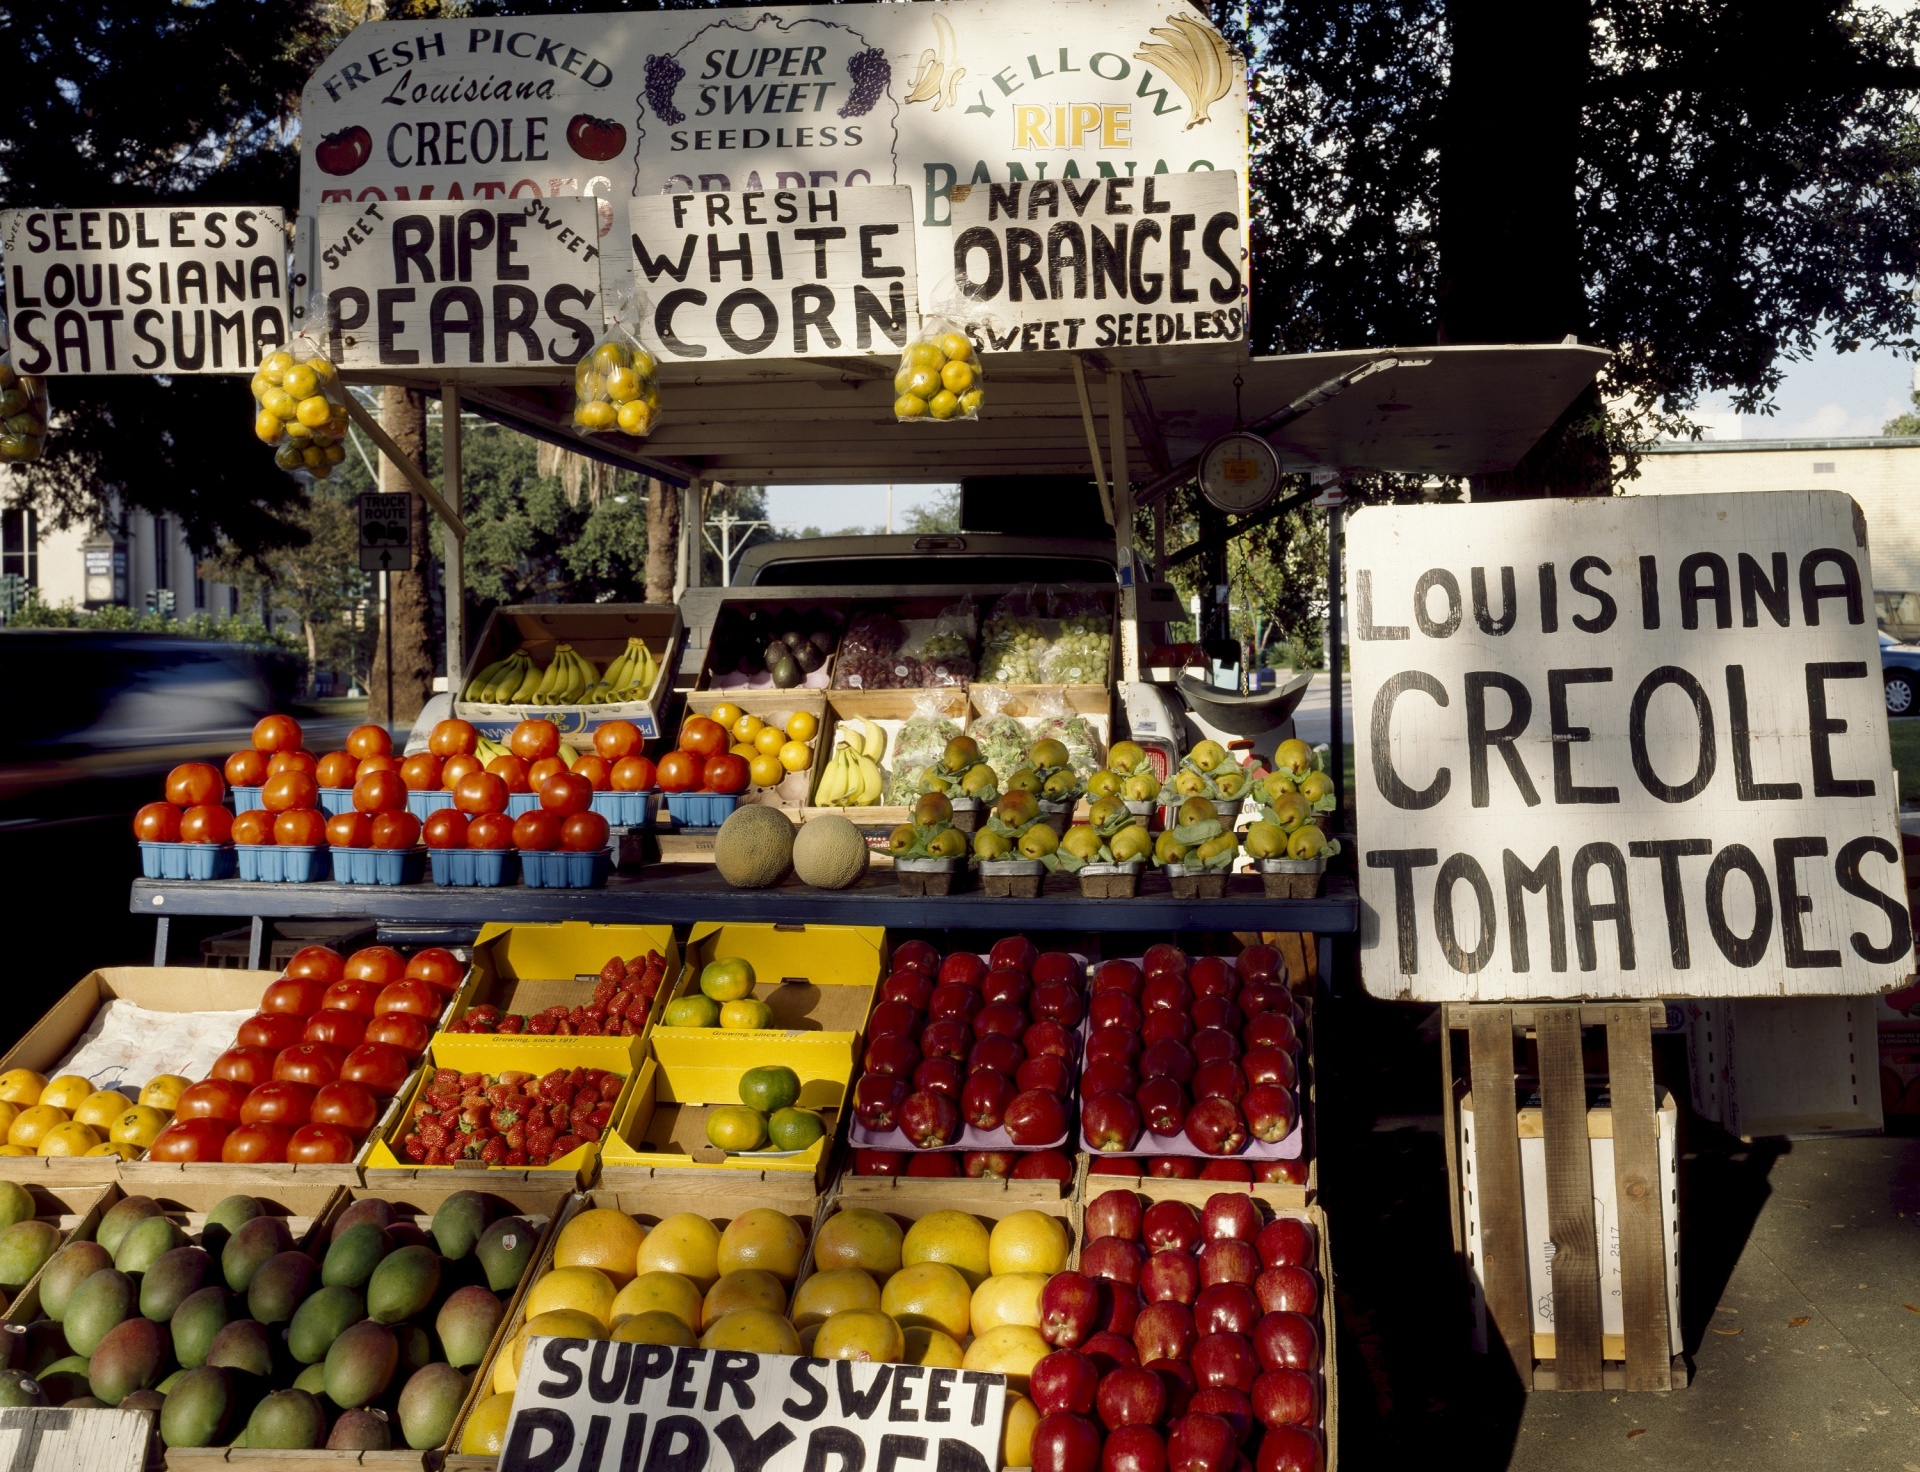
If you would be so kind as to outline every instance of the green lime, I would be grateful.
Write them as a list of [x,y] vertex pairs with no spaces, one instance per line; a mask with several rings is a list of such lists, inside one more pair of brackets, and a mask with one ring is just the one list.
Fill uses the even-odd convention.
[[794,1106],[799,1096],[801,1087],[798,1075],[791,1069],[781,1064],[752,1068],[743,1074],[739,1087],[739,1096],[743,1104],[768,1114]]
[[767,1138],[767,1119],[757,1110],[743,1106],[721,1106],[710,1111],[705,1125],[708,1143],[724,1151],[736,1153],[758,1150],[765,1145]]
[[751,993],[755,979],[753,969],[745,959],[735,957],[717,960],[704,967],[700,979],[700,989],[703,994],[717,1002],[735,1001],[746,997]]
[[772,1115],[768,1123],[768,1133],[773,1149],[785,1151],[805,1151],[824,1137],[825,1127],[820,1115],[811,1111],[789,1107],[780,1109]]
[[717,1025],[719,1018],[719,1006],[706,996],[686,996],[671,1002],[665,1009],[661,1018],[661,1025],[668,1027],[711,1028]]

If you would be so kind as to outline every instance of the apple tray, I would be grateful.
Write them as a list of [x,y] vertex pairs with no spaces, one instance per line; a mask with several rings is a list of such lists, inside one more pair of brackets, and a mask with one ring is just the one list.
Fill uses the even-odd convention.
[[[915,1146],[901,1129],[878,1132],[870,1131],[854,1119],[850,1124],[850,1138],[855,1147],[914,1153],[936,1153],[960,1151],[989,1151],[1019,1153],[1062,1148],[1071,1137],[1071,1130],[1054,1140],[1037,1145],[1018,1145],[1011,1142],[1004,1128],[988,1131],[964,1124],[960,1135],[947,1144],[924,1148]],[[1078,1112],[1070,1098],[1065,1105],[1071,1119]]]

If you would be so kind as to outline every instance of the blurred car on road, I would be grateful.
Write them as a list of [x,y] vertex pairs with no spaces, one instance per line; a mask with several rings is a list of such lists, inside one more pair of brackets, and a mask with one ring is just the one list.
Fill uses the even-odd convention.
[[1892,717],[1912,716],[1920,712],[1920,645],[1902,642],[1882,629],[1880,633],[1881,661],[1886,712]]

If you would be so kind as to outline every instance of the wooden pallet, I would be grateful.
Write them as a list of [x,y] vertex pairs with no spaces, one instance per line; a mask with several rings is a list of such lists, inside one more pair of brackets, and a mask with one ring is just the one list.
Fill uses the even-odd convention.
[[[1478,1267],[1484,1288],[1491,1341],[1499,1341],[1525,1389],[1664,1391],[1687,1385],[1687,1365],[1672,1349],[1651,1031],[1664,1015],[1662,1003],[1534,1005],[1449,1004],[1445,1009],[1446,1033],[1465,1032],[1477,1130]],[[1610,1084],[1623,1326],[1621,1358],[1607,1360],[1602,1330],[1601,1247],[1596,1230],[1583,1028],[1603,1029]],[[1549,1233],[1555,1249],[1551,1264],[1552,1358],[1542,1358],[1534,1331],[1522,1179],[1514,1042],[1530,1037],[1537,1048]],[[1447,1148],[1456,1253],[1465,1264],[1466,1244],[1456,1100],[1459,1086],[1450,1041],[1443,1051]]]

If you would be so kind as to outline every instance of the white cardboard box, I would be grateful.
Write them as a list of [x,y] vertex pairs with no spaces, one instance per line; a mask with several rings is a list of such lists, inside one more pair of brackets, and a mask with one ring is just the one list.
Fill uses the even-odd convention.
[[1699,999],[1686,1001],[1690,1073],[1695,1112],[1744,1139],[1879,1133],[1883,1123],[1876,1023],[1886,1009],[1881,997]]

